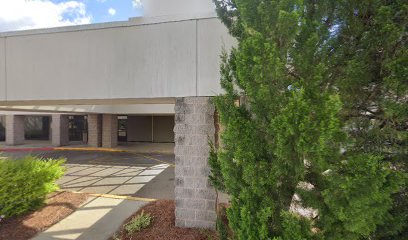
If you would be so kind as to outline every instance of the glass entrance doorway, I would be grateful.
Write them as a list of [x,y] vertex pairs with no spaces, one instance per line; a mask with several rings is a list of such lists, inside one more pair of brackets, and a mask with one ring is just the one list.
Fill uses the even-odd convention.
[[118,141],[121,142],[127,142],[127,116],[118,116]]
[[5,141],[5,118],[4,116],[0,116],[0,141]]
[[73,115],[72,116],[68,116],[69,122],[69,141],[78,141],[87,142],[87,133],[88,129],[87,122],[87,116]]

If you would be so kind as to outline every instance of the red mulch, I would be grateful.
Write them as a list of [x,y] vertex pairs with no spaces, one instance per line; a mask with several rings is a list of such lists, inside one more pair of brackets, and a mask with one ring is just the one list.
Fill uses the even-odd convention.
[[59,192],[51,195],[48,199],[46,205],[42,208],[36,211],[16,217],[14,217],[7,219],[0,223],[0,239],[9,240],[26,240],[35,236],[36,234],[45,230],[69,215],[88,199],[88,194],[65,192]]
[[149,213],[153,218],[152,224],[147,228],[135,233],[131,236],[127,235],[126,231],[122,229],[119,233],[116,234],[116,238],[122,240],[192,240],[216,240],[218,239],[217,235],[215,231],[207,230],[180,228],[175,226],[175,205],[174,201],[170,200],[158,200],[147,205],[138,211],[125,221],[125,224],[129,222],[133,217],[139,215],[143,210],[145,214]]

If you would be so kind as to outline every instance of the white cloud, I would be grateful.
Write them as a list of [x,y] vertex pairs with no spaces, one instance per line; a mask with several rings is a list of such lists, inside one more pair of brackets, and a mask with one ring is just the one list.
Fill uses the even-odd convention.
[[116,10],[113,8],[109,8],[108,13],[110,14],[108,15],[114,16],[116,14]]
[[143,4],[142,5],[142,0],[132,0],[132,4],[134,8],[140,8]]
[[0,31],[22,30],[26,29],[43,28],[62,26],[85,24],[91,23],[91,16],[87,13],[85,4],[77,1],[70,1],[58,3],[54,3],[49,0],[0,0]]

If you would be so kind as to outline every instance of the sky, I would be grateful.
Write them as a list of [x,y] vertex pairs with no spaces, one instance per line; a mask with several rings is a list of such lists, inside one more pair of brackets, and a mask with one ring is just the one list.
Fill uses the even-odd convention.
[[143,15],[143,7],[140,0],[0,0],[0,32],[31,29],[45,28],[74,25],[118,21],[125,21],[129,18]]

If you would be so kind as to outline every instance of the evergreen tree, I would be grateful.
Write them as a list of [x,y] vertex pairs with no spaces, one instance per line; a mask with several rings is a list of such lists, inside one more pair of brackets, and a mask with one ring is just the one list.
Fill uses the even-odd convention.
[[[407,28],[408,4],[404,1],[365,1],[343,0],[339,1],[293,0],[214,0],[219,17],[238,41],[238,46],[222,55],[221,84],[226,93],[214,99],[223,127],[221,148],[211,153],[210,160],[212,171],[210,178],[216,188],[227,192],[231,197],[231,206],[228,210],[229,223],[237,239],[281,239],[285,240],[310,239],[402,239],[406,233],[407,212],[406,170],[408,129],[408,81]],[[295,194],[300,197],[302,206],[317,209],[317,217],[304,218],[291,208]]]

